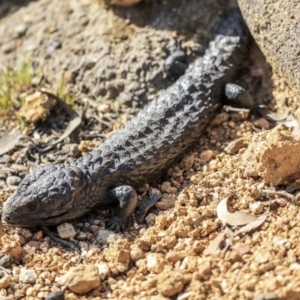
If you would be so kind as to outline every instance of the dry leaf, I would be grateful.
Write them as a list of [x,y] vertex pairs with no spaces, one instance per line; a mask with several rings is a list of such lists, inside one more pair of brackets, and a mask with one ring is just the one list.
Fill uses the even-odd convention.
[[[232,244],[232,243],[234,236],[233,232],[227,226],[226,229],[222,232],[217,235],[214,240],[211,241],[208,248],[206,249],[204,253],[207,254],[215,253],[218,252],[225,253],[227,250]],[[227,238],[224,237],[228,236],[227,237]]]
[[135,214],[135,218],[137,223],[139,223],[142,221],[146,214],[149,209],[154,206],[157,202],[157,201],[161,199],[163,195],[161,194],[155,194],[151,196],[150,196],[148,200],[140,207],[139,212]]
[[217,215],[218,217],[224,225],[229,224],[227,225],[235,226],[239,226],[247,224],[255,220],[256,220],[257,216],[252,215],[244,212],[239,211],[233,212],[235,213],[230,213],[227,208],[227,204],[229,197],[225,198],[226,199],[221,200],[217,207]]
[[286,106],[285,107],[285,111],[282,113],[274,113],[272,112],[267,114],[267,118],[268,117],[273,121],[282,121],[286,120],[290,113],[290,109]]
[[265,214],[261,215],[258,217],[253,221],[242,227],[236,232],[235,231],[235,235],[239,235],[241,233],[246,233],[252,231],[252,230],[257,228],[263,224],[267,218],[268,214],[268,212]]
[[0,139],[0,156],[8,152],[14,148],[16,146],[20,139],[20,138],[24,136],[20,133],[18,133],[14,134],[5,136]]

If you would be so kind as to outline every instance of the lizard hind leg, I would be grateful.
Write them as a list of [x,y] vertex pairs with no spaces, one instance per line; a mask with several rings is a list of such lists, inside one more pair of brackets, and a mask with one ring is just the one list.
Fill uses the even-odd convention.
[[108,191],[106,195],[107,199],[115,202],[116,200],[120,203],[114,215],[114,216],[106,221],[106,228],[118,232],[123,232],[125,229],[129,218],[135,209],[137,202],[137,194],[133,187],[126,185],[113,188]]

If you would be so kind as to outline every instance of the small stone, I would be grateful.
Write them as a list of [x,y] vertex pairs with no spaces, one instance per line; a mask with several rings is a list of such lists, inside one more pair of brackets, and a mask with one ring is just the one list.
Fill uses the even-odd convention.
[[57,292],[52,292],[47,295],[45,299],[46,300],[63,300],[65,299],[64,294],[62,291],[55,291]]
[[98,233],[97,238],[98,242],[102,244],[108,244],[113,243],[120,239],[120,236],[115,233],[115,232],[108,230],[100,230]]
[[242,138],[235,140],[229,143],[227,147],[224,149],[226,153],[230,154],[231,155],[236,154],[244,145],[244,139]]
[[175,200],[172,195],[164,194],[163,196],[155,205],[158,209],[163,210],[170,209],[168,208],[174,207],[175,203]]
[[188,170],[192,167],[195,160],[195,159],[194,155],[188,155],[190,156],[185,156],[180,163],[180,168],[184,170]]
[[13,262],[13,260],[11,256],[10,255],[2,254],[0,260],[0,266],[4,267],[5,268],[10,268]]
[[97,264],[97,265],[99,273],[101,279],[103,280],[107,277],[109,276],[110,272],[110,270],[108,264],[104,263],[101,263]]
[[110,105],[106,103],[101,103],[103,104],[99,104],[97,108],[98,111],[105,114],[106,113],[107,113],[111,111]]
[[8,176],[6,180],[7,185],[9,186],[13,186],[15,187],[19,185],[22,179],[20,177],[14,176]]
[[86,58],[82,65],[82,66],[85,70],[89,70],[93,68],[96,64],[98,62],[99,58],[95,57],[89,57],[87,58]]
[[24,240],[28,240],[32,238],[33,236],[33,235],[30,230],[23,228],[22,228],[20,232],[20,234],[26,239]]
[[260,128],[265,129],[266,129],[266,130],[270,128],[270,123],[265,119],[263,118],[261,118],[253,122],[253,125]]
[[146,266],[149,272],[156,273],[158,274],[159,273],[163,271],[165,263],[166,263],[164,257],[163,259],[163,255],[158,253],[150,253],[146,258]]
[[[156,195],[161,195],[161,194],[160,190],[159,190],[155,188],[151,188],[153,187],[149,188],[148,193],[149,197]],[[146,189],[147,191],[147,188]]]
[[80,265],[75,267],[71,267],[67,273],[62,276],[58,279],[59,284],[66,286],[72,291],[78,294],[83,294],[88,292],[95,288],[97,288],[100,284],[100,279],[98,267],[94,265]]
[[30,286],[30,288],[29,286],[26,290],[26,296],[31,296],[32,297],[36,296],[36,292],[34,288]]
[[4,170],[0,170],[0,179],[5,179],[5,181],[8,175],[6,171]]
[[140,259],[145,257],[145,255],[143,251],[143,250],[138,247],[133,247],[135,248],[131,249],[130,254],[130,258],[135,261],[136,260]]
[[58,226],[57,227],[58,235],[63,239],[67,239],[74,238],[76,236],[76,232],[73,226],[69,223],[64,223]]
[[161,187],[162,192],[172,194],[172,193],[176,193],[177,191],[177,189],[173,187],[172,187],[170,182],[163,182],[162,186]]
[[99,145],[99,141],[90,141],[86,140],[88,141],[81,141],[79,145],[78,144],[78,149],[80,152],[80,153],[84,155],[84,154],[89,152]]
[[227,121],[228,121],[229,117],[229,114],[225,112],[223,112],[215,116],[215,118],[211,121],[210,125],[213,126],[217,126]]
[[129,264],[130,260],[130,254],[128,250],[124,249],[120,249],[116,256],[116,262],[123,264]]
[[244,254],[248,254],[251,253],[251,248],[249,246],[245,244],[242,244],[237,246],[234,248],[242,257]]
[[145,218],[146,223],[149,225],[154,225],[156,217],[157,216],[153,213],[149,213]]
[[43,232],[44,231],[40,230],[34,234],[33,237],[34,240],[38,240],[38,241],[42,239],[43,237]]
[[272,261],[272,257],[273,258],[270,252],[264,251],[260,251],[262,252],[257,252],[254,258],[254,261],[260,264],[264,264],[270,261]]
[[55,40],[51,40],[48,45],[47,50],[48,52],[52,52],[56,50],[57,49],[58,49],[62,48],[62,44],[61,41],[54,39]]
[[83,232],[79,232],[76,237],[78,240],[85,241],[86,240],[88,235],[86,234],[88,233]]
[[14,31],[15,33],[15,37],[18,38],[22,37],[26,34],[27,30],[28,29],[26,25],[22,24],[23,25],[20,25],[16,27],[15,27]]
[[157,281],[157,288],[158,292],[164,296],[171,297],[178,293],[180,293],[183,289],[186,282],[183,273],[178,271],[165,271],[163,272],[157,276],[158,280]]
[[41,243],[42,242],[35,241],[31,241],[29,242],[25,245],[23,249],[30,254],[32,254],[33,255],[36,251],[40,249]]
[[205,150],[207,151],[203,151],[200,155],[200,161],[202,164],[206,164],[208,162],[212,159],[214,154],[212,150]]
[[11,162],[12,160],[10,156],[10,155],[5,154],[1,156],[0,157],[0,164],[7,164]]
[[264,208],[264,204],[262,202],[258,201],[256,202],[255,202],[249,205],[251,206],[249,207],[251,212],[253,212],[255,214],[261,214],[263,212]]
[[37,122],[42,119],[44,119],[49,115],[52,108],[56,105],[56,101],[53,97],[49,97],[45,94],[41,93],[40,91],[36,91],[35,93],[28,95],[25,99],[25,101],[21,108],[18,112],[18,115],[24,118],[27,122],[35,124]]
[[11,255],[13,258],[20,259],[23,254],[23,250],[20,243],[20,237],[17,235],[8,235],[6,234],[1,237],[1,249],[3,253]]
[[24,268],[22,268],[20,272],[19,278],[20,282],[24,283],[33,284],[36,282],[37,278],[37,274],[32,270]]
[[11,279],[9,275],[6,275],[0,279],[0,289],[4,289],[6,288],[10,285]]
[[278,295],[277,294],[273,292],[269,292],[269,293],[257,295],[254,299],[255,300],[275,300],[279,299]]
[[74,158],[78,158],[76,157],[80,156],[80,152],[78,148],[78,145],[76,144],[70,144],[69,146],[68,144],[69,154],[69,155],[73,157]]

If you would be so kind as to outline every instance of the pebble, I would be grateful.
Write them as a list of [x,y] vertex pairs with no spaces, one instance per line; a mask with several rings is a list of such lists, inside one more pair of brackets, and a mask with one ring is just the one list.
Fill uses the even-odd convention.
[[110,273],[110,269],[108,265],[109,264],[102,262],[104,263],[98,263],[97,265],[99,273],[101,280],[103,280],[107,277],[108,277]]
[[237,139],[229,143],[227,147],[224,149],[226,153],[230,154],[231,155],[236,154],[244,145],[244,139],[242,138],[238,139]]
[[97,238],[98,242],[102,244],[108,244],[113,243],[120,239],[121,237],[114,232],[109,230],[100,230],[98,233]]
[[94,265],[78,265],[78,266],[70,268],[67,273],[60,277],[58,279],[59,284],[66,286],[72,291],[78,294],[83,294],[88,292],[100,285],[100,279],[98,267]]
[[19,185],[22,180],[20,177],[14,176],[8,176],[6,180],[7,185],[11,187],[11,186],[16,187]]
[[7,268],[11,267],[11,266],[13,262],[13,260],[11,256],[6,254],[2,254],[0,258],[0,266],[5,267],[3,268]]
[[73,225],[69,223],[64,223],[58,226],[57,227],[57,231],[60,238],[65,239],[70,239],[75,237],[76,236],[76,232]]
[[11,277],[8,275],[3,276],[5,277],[0,278],[0,289],[4,289],[8,287],[9,286],[11,281]]
[[161,210],[165,210],[171,207],[174,207],[175,201],[172,195],[164,194],[162,198],[155,204],[155,208],[156,207]]
[[51,40],[48,45],[47,47],[47,51],[49,52],[52,52],[58,49],[62,48],[62,42],[56,39],[52,40]]
[[103,104],[99,104],[97,108],[98,111],[105,114],[106,113],[110,112],[111,110],[110,105],[107,103],[101,103]]
[[259,201],[258,201],[256,202],[255,202],[249,205],[251,206],[249,207],[251,212],[253,212],[255,214],[261,214],[263,212],[265,204],[264,206],[264,203],[263,203]]
[[7,164],[11,162],[12,160],[10,155],[5,154],[1,156],[0,157],[0,164]]
[[169,297],[171,297],[179,293],[183,290],[185,284],[185,280],[184,275],[179,271],[172,270],[168,271],[165,271],[158,275],[157,286],[158,292],[164,296]]
[[130,254],[130,258],[135,261],[136,260],[143,258],[144,258],[145,255],[143,251],[138,247],[133,247],[135,248],[131,249]]
[[266,119],[262,118],[259,119],[254,121],[253,124],[255,126],[263,129],[267,129],[266,130],[270,128],[270,124]]
[[275,300],[279,299],[278,295],[277,294],[273,292],[268,292],[270,293],[261,294],[255,297],[254,300]]
[[170,182],[163,182],[162,187],[161,185],[161,189],[163,193],[167,193],[172,194],[177,192],[177,188],[173,187],[172,187]]
[[33,284],[36,282],[37,278],[37,274],[32,270],[24,268],[22,268],[20,272],[19,278],[20,282],[24,283]]
[[85,70],[89,70],[91,69],[95,66],[99,59],[98,57],[88,57],[87,59],[86,57],[82,65],[82,66]]
[[65,299],[64,294],[62,291],[55,291],[57,292],[52,292],[47,295],[45,299],[46,300],[63,300]]
[[5,170],[1,170],[0,168],[0,179],[2,179],[6,180],[6,179],[8,176],[7,172]]
[[166,263],[164,258],[162,254],[158,253],[151,253],[147,255],[146,260],[146,266],[148,271],[153,273],[157,273],[157,274],[163,271],[165,263]]
[[214,154],[212,150],[208,150],[201,152],[200,157],[200,161],[202,164],[206,164],[208,162],[212,159]]
[[23,37],[26,33],[28,28],[26,25],[22,24],[23,25],[20,25],[16,27],[15,27],[14,31],[16,39],[17,38]]

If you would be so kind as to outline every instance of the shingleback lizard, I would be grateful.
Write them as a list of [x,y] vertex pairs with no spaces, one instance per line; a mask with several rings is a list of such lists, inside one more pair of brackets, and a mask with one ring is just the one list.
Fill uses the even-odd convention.
[[114,134],[91,152],[67,165],[61,164],[52,164],[39,167],[25,177],[13,195],[5,204],[1,220],[13,226],[40,226],[55,225],[81,216],[97,206],[105,206],[120,203],[114,216],[106,222],[107,228],[117,231],[124,230],[128,219],[136,207],[137,199],[135,188],[153,179],[160,179],[163,171],[193,143],[199,139],[204,129],[214,116],[221,105],[221,100],[225,84],[232,81],[241,62],[248,48],[249,34],[239,11],[234,11],[228,18],[224,20],[218,30],[214,39],[210,44],[203,57],[198,58],[189,66],[184,75],[179,78],[174,84],[162,92],[157,98],[147,105],[125,127]]

